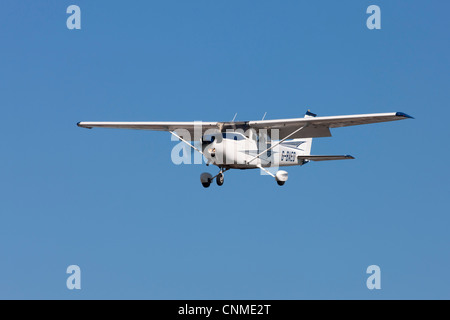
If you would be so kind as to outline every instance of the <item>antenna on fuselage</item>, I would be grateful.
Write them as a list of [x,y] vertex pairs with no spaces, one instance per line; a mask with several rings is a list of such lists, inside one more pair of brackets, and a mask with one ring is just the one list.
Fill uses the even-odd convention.
[[237,114],[236,112],[233,119],[231,122],[234,122],[236,118]]
[[263,121],[265,119],[267,112],[265,112],[263,117],[261,121]]

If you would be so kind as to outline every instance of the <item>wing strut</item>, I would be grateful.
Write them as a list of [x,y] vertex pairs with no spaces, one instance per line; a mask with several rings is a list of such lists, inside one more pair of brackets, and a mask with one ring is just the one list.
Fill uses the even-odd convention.
[[265,153],[270,150],[271,150],[286,140],[290,137],[308,126],[308,124],[305,124],[305,125],[301,127],[285,137],[283,139],[278,141],[277,143],[263,151],[253,158],[246,163],[249,164],[253,161],[258,158]]
[[276,178],[276,176],[268,170],[264,168],[260,165],[258,165],[258,169],[259,168],[264,171],[268,174],[274,178]]
[[169,132],[181,141],[188,145],[189,146],[193,149],[197,151],[201,154],[204,155],[203,152],[190,143],[184,139],[182,138],[174,132],[173,131],[169,131]]

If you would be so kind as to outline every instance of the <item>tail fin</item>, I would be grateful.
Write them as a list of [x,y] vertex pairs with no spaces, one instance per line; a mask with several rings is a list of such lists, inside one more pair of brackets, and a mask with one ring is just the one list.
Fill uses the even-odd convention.
[[[297,148],[301,151],[299,155],[311,155],[312,138],[304,138],[302,139],[294,139],[289,142],[291,144],[297,144],[296,147]],[[317,115],[313,113],[308,110],[305,115],[304,117],[307,118],[316,117]]]

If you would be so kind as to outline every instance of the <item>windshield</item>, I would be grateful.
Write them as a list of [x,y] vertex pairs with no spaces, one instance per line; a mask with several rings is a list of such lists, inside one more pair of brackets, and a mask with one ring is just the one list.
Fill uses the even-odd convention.
[[234,132],[227,132],[222,134],[223,139],[226,139],[238,141],[245,140],[245,136],[240,133]]

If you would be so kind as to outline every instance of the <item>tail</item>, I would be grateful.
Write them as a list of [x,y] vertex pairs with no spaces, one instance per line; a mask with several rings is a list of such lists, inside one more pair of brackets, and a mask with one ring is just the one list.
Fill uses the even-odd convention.
[[[349,155],[311,155],[312,138],[305,138],[303,139],[295,139],[287,142],[290,143],[300,151],[296,158],[299,160],[303,160],[302,164],[312,161],[320,161],[335,160],[354,159],[354,157]],[[314,117],[318,116],[316,114],[312,113],[308,110],[305,115],[305,118]]]
[[[286,143],[288,143],[300,150],[299,155],[310,155],[311,153],[312,142],[312,138],[304,138],[300,139],[293,139]],[[316,117],[317,115],[313,113],[308,110],[305,115],[304,117],[307,118]]]

